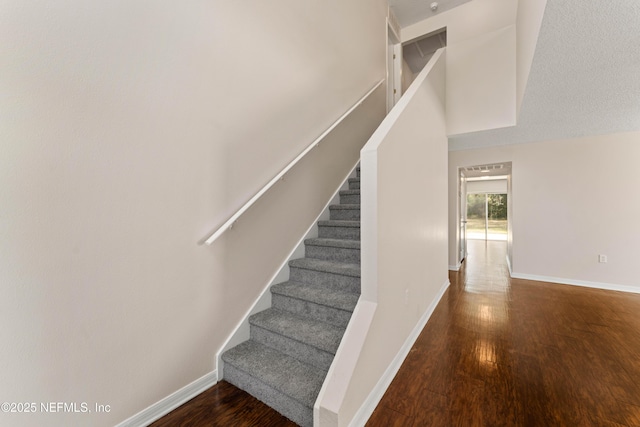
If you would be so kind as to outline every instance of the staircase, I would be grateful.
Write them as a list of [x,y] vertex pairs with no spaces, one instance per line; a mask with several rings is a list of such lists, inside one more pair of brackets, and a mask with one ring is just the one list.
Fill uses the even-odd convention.
[[289,261],[290,277],[289,281],[271,286],[272,307],[250,316],[250,339],[227,351],[223,355],[225,380],[246,391],[301,426],[313,426],[313,406],[336,352],[360,294],[360,171],[358,166],[356,178],[349,178],[349,190],[340,191],[340,204],[330,206],[330,220],[318,222],[319,237],[305,240],[305,257]]

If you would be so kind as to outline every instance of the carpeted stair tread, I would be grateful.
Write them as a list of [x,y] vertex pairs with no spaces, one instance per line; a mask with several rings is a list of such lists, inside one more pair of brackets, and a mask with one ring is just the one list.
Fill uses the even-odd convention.
[[305,245],[316,246],[333,247],[337,248],[360,249],[361,245],[359,240],[334,239],[328,238],[311,238],[305,240]]
[[298,282],[288,281],[272,286],[271,291],[272,293],[311,302],[346,311],[352,312],[359,298],[359,294],[338,291],[336,290],[332,291],[312,286],[308,286]]
[[361,207],[361,205],[357,204],[334,204],[336,205],[331,205],[329,206],[330,210],[339,210],[358,209],[358,211]]
[[[320,259],[339,262],[358,264],[361,262],[360,251],[360,241],[351,236],[351,239],[347,239],[342,236],[329,236],[310,239],[305,240],[305,256],[308,258]],[[358,229],[345,229],[348,230],[360,230]],[[330,230],[338,230],[334,228]]]
[[360,221],[337,220],[320,220],[322,221],[318,221],[318,226],[333,227],[343,227],[356,228],[360,228]]
[[278,351],[252,340],[248,340],[222,354],[222,359],[236,368],[258,379],[269,386],[300,402],[306,406],[312,408],[318,395],[326,374],[324,371],[288,356]]
[[350,190],[342,190],[339,192],[340,202],[342,204],[354,204],[361,205],[361,195],[359,189],[352,189]]
[[250,324],[306,344],[335,355],[345,329],[330,324],[311,319],[298,316],[288,312],[271,308],[255,314],[250,317]]
[[343,220],[356,221],[360,220],[361,211],[360,204],[344,203],[339,204],[329,205],[330,215],[330,220]]
[[229,382],[246,391],[300,425],[306,427],[313,427],[313,406],[359,298],[361,289],[360,252],[360,166],[356,170],[357,178],[350,178],[340,192],[340,203],[329,206],[330,219],[317,222],[319,237],[305,240],[305,258],[289,261],[290,280],[271,286],[272,307],[249,317],[250,339],[223,353],[223,375]]
[[337,274],[353,277],[360,277],[361,273],[360,264],[352,264],[309,258],[302,258],[289,261],[289,267],[318,271]]
[[327,238],[351,240],[360,240],[360,220],[348,219],[331,219],[329,220],[318,221],[318,233],[320,238]]

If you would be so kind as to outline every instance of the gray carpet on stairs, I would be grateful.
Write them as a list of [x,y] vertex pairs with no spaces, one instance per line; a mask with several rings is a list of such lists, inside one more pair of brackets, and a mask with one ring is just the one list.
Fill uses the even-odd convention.
[[290,275],[289,281],[271,286],[272,307],[250,316],[250,339],[224,353],[224,379],[251,394],[301,426],[313,426],[313,406],[360,294],[360,171],[357,167],[357,178],[348,179],[349,190],[340,191],[340,204],[330,206],[330,220],[318,222],[319,237],[305,240],[305,258],[289,261]]

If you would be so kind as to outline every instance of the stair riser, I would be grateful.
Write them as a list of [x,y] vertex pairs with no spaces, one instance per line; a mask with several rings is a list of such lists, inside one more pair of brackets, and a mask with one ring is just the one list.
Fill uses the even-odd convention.
[[348,194],[346,195],[340,195],[340,203],[343,204],[360,204],[360,195],[354,194]]
[[294,399],[270,387],[262,382],[258,379],[236,368],[229,363],[225,363],[224,370],[224,379],[228,382],[245,391],[268,405],[281,414],[303,427],[313,427],[313,409],[306,406]]
[[330,220],[360,220],[360,209],[330,209]]
[[359,190],[360,188],[360,181],[356,181],[354,182],[349,182],[349,189],[352,190]]
[[305,248],[305,256],[308,258],[320,259],[325,260],[342,262],[356,264],[360,263],[360,249],[343,248],[339,248],[323,246],[317,246],[307,245]]
[[360,169],[356,169],[356,173],[358,178],[360,178]]
[[337,239],[358,240],[360,239],[360,227],[341,227],[319,226],[318,229],[320,238],[333,238]]
[[290,280],[304,283],[320,287],[337,290],[342,290],[347,292],[358,293],[360,292],[360,277],[345,276],[338,274],[321,271],[302,269],[295,267],[290,267]]
[[272,307],[278,309],[296,314],[305,317],[325,322],[337,326],[346,328],[352,313],[348,311],[338,309],[318,304],[308,301],[304,301],[299,299],[277,294],[272,294]]
[[328,370],[330,366],[334,356],[333,354],[319,349],[299,341],[281,335],[251,324],[250,329],[250,338],[262,344],[275,349],[289,356],[308,364],[324,370]]

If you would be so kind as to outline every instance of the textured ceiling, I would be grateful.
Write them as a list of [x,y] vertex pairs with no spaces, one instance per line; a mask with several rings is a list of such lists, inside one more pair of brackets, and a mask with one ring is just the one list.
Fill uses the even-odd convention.
[[[470,1],[470,0],[389,0],[389,4],[401,27],[405,27],[433,16],[438,13],[440,13],[453,8]],[[438,7],[435,12],[431,10],[430,5],[435,1],[438,3]]]
[[567,138],[640,130],[640,0],[617,0],[613,2],[602,2],[579,0],[548,0],[517,126],[509,128],[459,135],[450,138],[449,147],[454,150]]
[[[517,126],[450,137],[449,148],[454,150],[520,143],[640,130],[640,0],[618,0],[611,2],[579,0],[548,0]],[[412,0],[390,0],[390,4],[402,27],[414,22],[431,11],[427,8],[430,2],[419,2]],[[441,0],[440,12],[445,2]]]

